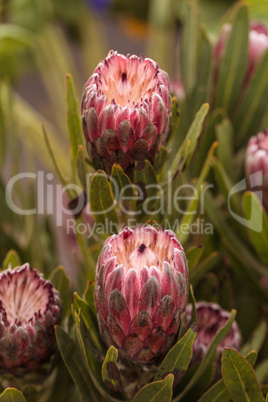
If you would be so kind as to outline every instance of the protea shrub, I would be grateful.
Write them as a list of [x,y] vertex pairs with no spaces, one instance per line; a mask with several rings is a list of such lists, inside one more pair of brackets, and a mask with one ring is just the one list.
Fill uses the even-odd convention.
[[[249,35],[248,56],[248,63],[244,83],[245,86],[248,83],[256,69],[257,66],[264,54],[268,49],[268,29],[265,25],[255,22],[251,22],[250,27]],[[214,50],[214,56],[216,68],[215,69],[215,78],[217,78],[218,73],[221,59],[223,55],[226,45],[231,29],[231,24],[225,24],[222,29],[217,43]]]
[[61,314],[61,301],[58,293],[53,286],[51,282],[45,280],[37,270],[30,268],[29,264],[25,264],[12,270],[10,269],[3,271],[0,275],[0,371],[5,373],[22,374],[29,371],[36,370],[41,364],[49,359],[55,345],[54,325],[59,323]]
[[245,167],[248,186],[252,191],[256,191],[259,195],[261,190],[262,200],[263,204],[268,212],[268,129],[267,129],[250,139],[247,147],[245,161]]
[[135,161],[154,160],[158,147],[165,144],[169,130],[170,122],[171,99],[169,93],[169,79],[167,73],[160,69],[157,63],[150,59],[129,55],[125,56],[114,51],[110,51],[107,57],[99,63],[93,74],[85,84],[81,107],[83,132],[86,140],[89,156],[96,168],[103,168],[109,173],[114,163],[120,164],[125,171],[130,171]]
[[173,232],[169,230],[156,229],[151,226],[137,226],[134,230],[127,227],[120,233],[108,238],[99,257],[96,272],[95,299],[100,334],[107,346],[113,345],[119,350],[119,354],[124,361],[133,364],[140,364],[154,363],[164,356],[176,339],[180,325],[181,314],[185,311],[188,295],[188,272],[187,263],[183,249]]
[[[196,304],[197,318],[197,335],[193,347],[192,363],[201,362],[206,353],[208,348],[219,329],[225,325],[230,316],[230,312],[223,310],[217,303],[199,302]],[[220,364],[221,357],[224,347],[230,347],[238,350],[241,345],[241,337],[239,328],[237,323],[234,321],[229,333],[217,347],[217,363]],[[186,308],[186,322],[190,324],[192,312],[192,306],[190,303]]]

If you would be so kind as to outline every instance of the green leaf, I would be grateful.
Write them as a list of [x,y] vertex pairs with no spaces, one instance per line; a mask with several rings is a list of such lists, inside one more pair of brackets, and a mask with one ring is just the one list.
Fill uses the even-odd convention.
[[204,249],[202,245],[197,245],[199,246],[193,246],[189,249],[186,252],[186,256],[188,263],[188,268],[190,272],[197,264],[202,256]]
[[66,76],[66,92],[67,114],[67,122],[68,128],[71,145],[72,157],[75,164],[78,147],[84,144],[84,140],[83,138],[81,121],[80,116],[78,110],[78,103],[75,95],[72,76],[68,73]]
[[161,146],[160,146],[156,154],[153,166],[155,173],[158,174],[160,173],[162,168],[167,160],[169,156],[169,152],[168,151],[165,147]]
[[120,373],[118,367],[117,363],[118,355],[118,351],[115,347],[111,346],[110,347],[107,352],[105,359],[102,366],[102,379],[106,386],[112,390],[113,391],[123,391],[123,386]]
[[253,350],[249,352],[245,357],[245,359],[249,362],[252,367],[254,367],[256,363],[258,356],[258,352],[255,350]]
[[3,262],[2,267],[3,270],[10,268],[12,269],[21,265],[22,264],[20,258],[18,254],[15,250],[10,250],[7,254]]
[[124,172],[120,165],[116,164],[113,164],[112,168],[111,177],[111,181],[110,181],[114,199],[118,200],[122,198],[123,197],[130,197],[131,200],[133,196],[133,190],[130,179],[129,178]]
[[182,338],[173,346],[159,366],[158,370],[154,379],[157,380],[164,378],[168,374],[174,374],[174,386],[179,382],[187,369],[192,357],[192,349],[196,336],[196,326],[190,328]]
[[63,266],[59,266],[53,270],[49,277],[49,279],[53,284],[55,287],[59,292],[61,296],[63,313],[61,314],[63,319],[66,315],[69,309],[70,305],[70,279],[67,275],[65,271]]
[[85,157],[85,151],[84,147],[80,145],[78,149],[77,155],[76,158],[76,165],[79,179],[82,186],[85,191],[87,191],[87,183],[88,185],[87,178],[86,162]]
[[225,387],[223,380],[221,379],[210,388],[198,401],[199,402],[229,402],[230,400],[229,395]]
[[198,152],[196,155],[196,160],[197,160],[195,168],[195,174],[198,176],[204,164],[207,157],[207,154],[212,143],[216,141],[216,135],[215,137],[216,130],[216,126],[221,123],[226,116],[226,112],[222,109],[215,109],[210,113],[208,117],[208,121],[204,130],[200,138],[198,146]]
[[92,311],[90,311],[90,307],[85,301],[81,299],[77,293],[75,292],[73,296],[73,300],[72,305],[73,314],[75,312],[82,317],[84,323],[87,329],[88,336],[92,344],[98,351],[102,351],[102,345],[99,338],[98,327],[97,323],[96,318],[92,313]]
[[194,87],[196,81],[197,63],[197,55],[198,35],[199,15],[198,9],[194,1],[190,1],[186,3],[186,12],[183,29],[182,48],[182,67],[183,81],[185,86],[185,90],[187,94],[191,92]]
[[95,286],[94,282],[88,282],[85,292],[84,297],[85,300],[88,304],[90,308],[94,315],[96,315],[96,311],[94,301],[94,290]]
[[192,284],[190,284],[189,289],[189,298],[188,302],[192,305],[192,309],[191,318],[190,324],[196,323],[197,325],[197,314],[196,305],[196,301]]
[[267,384],[268,380],[268,358],[267,358],[262,361],[262,362],[258,364],[255,370],[255,373],[258,380],[260,384]]
[[232,112],[243,82],[248,61],[248,37],[249,27],[248,10],[246,6],[242,3],[238,10],[233,22],[232,30],[228,38],[224,54],[220,61],[220,65],[218,81],[216,92],[216,106],[224,108],[228,113]]
[[109,224],[111,223],[117,223],[117,217],[116,213],[114,209],[114,201],[112,195],[110,184],[104,171],[99,170],[94,175],[90,185],[90,199],[91,211],[97,223],[101,223],[105,229],[108,224],[108,230],[111,234],[112,231]]
[[268,295],[266,295],[265,291],[260,288],[258,281],[254,273],[253,269],[265,276],[267,272],[267,268],[261,264],[256,260],[255,256],[251,253],[246,245],[237,237],[217,210],[215,203],[209,191],[206,191],[205,196],[204,194],[206,211],[209,218],[219,233],[224,243],[231,255],[233,255],[237,260],[241,262],[241,269],[243,269],[243,275],[250,285],[256,294],[261,297],[265,300],[268,300]]
[[257,402],[263,402],[262,394],[253,369],[243,356],[233,349],[229,348],[225,348],[222,355],[222,373],[224,382],[228,392],[231,399],[235,401],[243,401],[248,402],[252,401]]
[[[182,400],[182,402],[197,401],[198,399],[210,385],[215,375],[215,368],[213,364],[210,364],[206,369],[202,376],[199,379],[196,383]],[[185,385],[191,378],[198,369],[198,366],[195,365],[190,367],[185,374],[180,384],[179,385],[179,390],[180,390],[184,389]],[[183,382],[186,381],[186,383]]]
[[234,167],[232,162],[233,160],[233,129],[230,120],[226,118],[220,124],[216,126],[216,131],[217,139],[219,143],[218,150],[218,156],[221,163],[224,169],[229,177],[233,177]]
[[197,72],[196,84],[194,88],[188,108],[187,112],[188,112],[192,120],[193,115],[189,109],[193,109],[194,114],[200,108],[202,104],[210,101],[210,96],[212,77],[212,46],[209,40],[206,32],[204,26],[200,26],[198,34],[201,43],[197,63],[198,67]]
[[144,164],[136,163],[134,173],[134,181],[143,193],[142,200],[138,200],[137,205],[137,209],[142,211],[144,216],[153,215],[157,199],[156,194],[157,196],[157,181],[155,173],[153,168],[151,164],[147,159]]
[[268,221],[266,213],[258,197],[254,193],[250,192],[245,192],[242,201],[244,213],[247,220],[251,220],[253,222],[259,222],[258,226],[260,226],[259,231],[256,231],[249,228],[248,229],[249,234],[253,245],[255,249],[260,256],[262,260],[265,264],[268,264],[267,243],[268,245]]
[[[199,402],[229,402],[230,400],[228,392],[222,379],[221,379],[211,387],[198,401]],[[252,351],[246,356],[245,357],[249,362],[252,365],[254,365],[256,361],[257,357],[257,353],[256,351]]]
[[[52,148],[50,142],[47,132],[46,127],[44,123],[41,124],[42,131],[44,135],[45,143],[49,154],[56,173],[57,173],[58,176],[63,186],[66,186],[67,184],[64,178],[58,165],[57,160],[55,156]],[[70,199],[71,196],[71,193],[69,189],[66,190],[66,191]]]
[[135,396],[132,402],[170,402],[172,399],[172,389],[174,377],[171,373],[164,379],[159,381],[155,381],[143,387]]
[[191,270],[189,272],[189,280],[192,285],[195,286],[200,279],[209,271],[211,271],[214,267],[218,265],[222,258],[221,254],[219,254],[215,251],[214,251],[205,258],[204,260]]
[[22,393],[18,390],[14,388],[6,388],[2,394],[0,396],[0,401],[3,402],[26,402],[26,401]]
[[[68,334],[64,332],[64,330],[57,326],[55,329],[57,342],[58,344],[59,350],[66,366],[70,374],[84,398],[83,400],[88,401],[88,402],[92,401],[92,391],[93,393],[92,385],[89,374],[87,368],[87,364],[84,356],[80,353],[78,351],[74,341],[70,338]],[[93,400],[98,401],[97,398]]]
[[240,351],[242,355],[244,355],[250,351],[253,350],[260,351],[266,338],[267,332],[267,322],[265,321],[261,321],[260,323],[254,331],[251,336],[248,342],[242,346],[241,350]]
[[260,128],[265,128],[260,126],[263,117],[267,110],[268,75],[267,73],[268,63],[268,51],[266,53],[258,65],[254,74],[248,85],[243,97],[241,104],[237,112],[234,116],[234,126],[236,146],[241,147],[241,143],[246,143],[251,136],[256,134]]
[[199,367],[193,376],[180,395],[174,399],[174,402],[181,401],[195,385],[199,380],[211,364],[215,361],[217,354],[217,347],[228,334],[235,319],[236,311],[232,309],[230,316],[228,320],[223,327],[222,326],[213,339],[208,349],[206,354]]
[[179,168],[181,169],[185,164],[189,162],[196,147],[198,139],[202,131],[204,121],[209,109],[209,105],[205,103],[201,107],[197,113],[196,112],[195,118],[190,127],[183,142],[176,155],[173,161],[171,170],[173,171]]

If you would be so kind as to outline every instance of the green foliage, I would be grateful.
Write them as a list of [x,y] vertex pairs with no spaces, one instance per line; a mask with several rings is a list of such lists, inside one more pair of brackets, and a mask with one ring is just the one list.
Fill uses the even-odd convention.
[[[149,54],[159,61],[162,68],[168,67],[171,78],[181,78],[185,93],[182,99],[172,98],[170,135],[166,147],[159,146],[154,161],[137,162],[132,172],[126,172],[117,164],[112,165],[110,177],[103,169],[95,172],[88,159],[82,129],[77,97],[84,82],[104,55],[105,44],[97,16],[80,0],[75,6],[71,1],[12,0],[8,6],[0,6],[0,13],[3,21],[0,27],[0,78],[6,77],[0,84],[0,252],[3,270],[16,267],[24,261],[41,270],[60,292],[63,310],[62,326],[55,329],[59,352],[37,372],[20,379],[6,373],[0,376],[0,401],[48,402],[53,400],[88,401],[190,401],[195,402],[262,401],[267,393],[268,370],[267,313],[268,309],[267,272],[268,216],[255,193],[247,191],[232,192],[236,183],[244,180],[245,147],[250,137],[267,126],[268,53],[264,54],[251,78],[247,81],[249,16],[258,15],[267,20],[267,7],[262,1],[236,1],[222,21],[232,24],[216,75],[214,45],[207,26],[202,23],[209,5],[195,0],[169,1],[151,0],[149,13],[150,23],[147,47]],[[193,347],[197,334],[195,325],[186,326],[184,315],[176,342],[162,360],[149,367],[127,367],[122,362],[118,351],[113,345],[107,350],[100,337],[94,298],[94,273],[98,257],[106,237],[128,223],[130,215],[138,223],[153,221],[174,230],[185,249],[189,270],[189,303],[193,304],[192,322],[196,321],[195,299],[218,302],[226,309],[236,308],[244,345],[237,351],[228,347],[223,352],[221,366],[217,357],[217,347],[229,332],[236,315],[234,309],[228,321],[216,334],[202,361],[193,365]],[[59,231],[51,216],[30,215],[20,216],[9,208],[5,195],[9,178],[23,170],[34,172],[42,170],[56,174],[63,186],[79,181],[90,202],[90,216],[76,219],[76,228],[87,226],[88,232],[67,235]],[[36,109],[20,96],[12,86],[15,79],[26,71],[37,75],[45,94]],[[17,182],[12,194],[16,205],[29,210],[40,201],[35,185]],[[201,220],[212,225],[213,233],[194,232],[191,228]],[[209,2],[212,15],[220,15],[227,5]],[[55,203],[60,211],[65,203],[57,197]],[[95,229],[95,224],[106,228],[99,235]],[[139,6],[133,3],[131,7],[136,16]],[[75,197],[71,190],[67,190],[68,199]],[[182,187],[191,186],[192,196]],[[64,105],[64,74],[66,76]],[[191,229],[184,233],[183,225]],[[125,209],[121,210],[122,195]],[[66,271],[59,263],[67,264]],[[173,203],[175,196],[179,209]],[[183,192],[176,192],[181,185]],[[141,191],[137,198],[137,186]]]

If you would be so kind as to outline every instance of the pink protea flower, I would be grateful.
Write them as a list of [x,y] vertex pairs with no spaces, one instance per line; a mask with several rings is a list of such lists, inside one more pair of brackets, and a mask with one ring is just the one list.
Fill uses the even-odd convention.
[[248,186],[252,191],[257,191],[257,195],[261,190],[263,204],[268,212],[268,129],[267,129],[250,139],[247,147],[245,161],[245,167]]
[[174,233],[169,230],[156,229],[151,226],[138,226],[133,230],[127,227],[119,234],[108,238],[98,260],[96,272],[95,301],[98,318],[100,333],[107,346],[113,345],[119,349],[120,356],[126,361],[133,363],[153,363],[164,355],[174,342],[179,329],[181,313],[185,310],[188,296],[188,272],[187,263],[184,252]]
[[[264,54],[268,49],[268,28],[260,23],[255,22],[251,22],[250,26],[249,37],[248,60],[248,64],[244,84],[245,85],[249,82],[257,66]],[[215,69],[215,78],[217,78],[218,73],[221,59],[223,55],[225,48],[231,29],[231,24],[225,24],[222,28],[218,41],[214,49]]]
[[[230,316],[229,312],[222,309],[218,304],[205,302],[199,302],[196,304],[197,316],[197,335],[193,347],[193,352],[192,363],[201,362],[206,353],[208,348],[219,329],[226,323]],[[225,347],[230,347],[238,350],[241,345],[241,338],[238,324],[234,321],[228,335],[217,347],[217,362],[220,363],[222,352]],[[186,308],[186,321],[190,323],[192,312],[192,305],[188,304]]]
[[18,374],[37,369],[39,365],[49,358],[55,345],[54,325],[59,323],[61,312],[61,301],[58,293],[50,282],[43,279],[42,275],[34,269],[29,267],[29,264],[24,264],[23,266],[1,272],[0,277],[0,371]]
[[111,50],[108,55],[96,68],[94,72],[85,85],[81,106],[83,130],[87,145],[89,155],[96,167],[104,168],[109,174],[112,164],[117,163],[125,170],[130,169],[136,161],[147,159],[153,161],[159,145],[165,144],[169,128],[170,119],[171,99],[169,93],[169,79],[167,73],[160,69],[157,63],[148,58],[143,59],[134,55],[125,56]]

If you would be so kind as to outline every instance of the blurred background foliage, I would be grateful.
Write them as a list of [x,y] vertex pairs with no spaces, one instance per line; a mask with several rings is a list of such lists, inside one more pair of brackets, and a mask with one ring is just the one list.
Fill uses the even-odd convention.
[[[86,243],[84,238],[74,239],[67,236],[65,227],[56,227],[55,215],[35,215],[21,216],[12,212],[6,204],[5,189],[10,177],[23,171],[35,173],[42,170],[55,174],[53,184],[58,183],[57,172],[48,151],[40,123],[44,122],[51,147],[60,170],[66,183],[78,179],[74,173],[66,121],[65,77],[68,72],[73,76],[75,92],[79,100],[84,83],[111,48],[123,53],[134,53],[155,59],[169,74],[172,81],[184,79],[186,98],[179,102],[181,116],[171,152],[170,167],[201,104],[211,100],[212,75],[211,71],[212,47],[222,23],[230,18],[229,6],[234,9],[237,2],[224,0],[201,0],[197,1],[163,0],[1,0],[0,7],[0,248],[0,259],[3,260],[9,249],[15,249],[23,261],[28,261],[48,276],[56,265],[63,264],[72,281],[72,287],[79,286],[80,295],[84,290],[85,280],[92,279],[96,261],[103,239],[95,238]],[[227,213],[227,195],[233,184],[244,177],[243,169],[245,146],[249,137],[268,124],[268,113],[267,102],[257,126],[248,126],[237,140],[236,134],[240,129],[241,116],[233,114],[231,103],[224,106],[219,98],[210,108],[210,113],[205,125],[206,137],[201,137],[199,152],[195,159],[185,170],[183,180],[195,183],[206,161],[210,146],[215,140],[219,140],[216,156],[210,155],[209,163],[214,169],[202,179],[217,183],[217,189],[206,197],[206,216],[217,230],[213,237],[181,237],[186,250],[200,243],[204,246],[199,258],[193,253],[195,263],[190,274],[197,300],[216,301],[228,310],[234,307],[238,309],[237,319],[242,330],[244,342],[249,342],[256,328],[268,314],[267,278],[267,250],[258,245],[268,239],[268,217],[263,213],[265,233],[261,239],[251,231],[242,229]],[[26,209],[34,208],[39,201],[35,181],[27,180],[16,183],[14,194],[16,203]],[[250,18],[268,24],[268,2],[264,0],[247,0]],[[250,202],[254,204],[257,211],[262,210],[258,202],[248,194],[234,199],[234,210],[247,216]],[[259,359],[266,364],[259,370],[261,379],[268,381],[267,364],[268,339],[263,346],[259,343],[261,351]],[[185,26],[188,31],[188,42],[194,62],[184,57],[187,45],[183,32]],[[196,68],[198,57],[204,57],[200,70],[186,73],[185,69]],[[196,84],[205,79],[206,93],[200,93]],[[189,25],[188,14],[189,8],[194,19],[194,29]],[[198,42],[198,49],[190,47]],[[63,202],[67,207],[67,197]],[[203,72],[203,77],[197,74]]]

